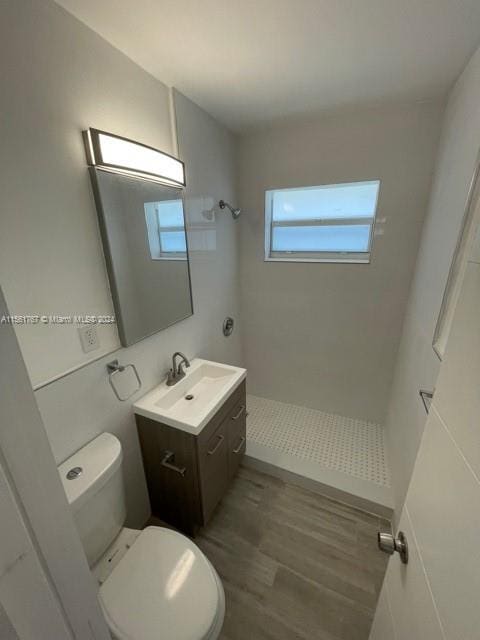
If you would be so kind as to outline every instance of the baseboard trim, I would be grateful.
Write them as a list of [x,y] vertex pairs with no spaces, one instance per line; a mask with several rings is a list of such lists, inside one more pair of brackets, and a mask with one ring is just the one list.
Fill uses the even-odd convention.
[[377,502],[323,482],[309,476],[303,475],[282,466],[268,462],[252,455],[245,455],[243,461],[244,466],[260,472],[268,474],[300,487],[336,500],[349,506],[356,508],[373,515],[391,520],[393,515],[393,509],[391,506]]

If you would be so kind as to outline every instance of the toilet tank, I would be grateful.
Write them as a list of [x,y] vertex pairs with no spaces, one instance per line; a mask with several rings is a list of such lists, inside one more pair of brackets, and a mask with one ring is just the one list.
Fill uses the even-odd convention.
[[125,497],[121,465],[122,461],[122,450],[120,442],[113,434],[103,433],[74,454],[58,467],[67,498],[73,513],[75,521],[90,567],[96,562],[119,533],[125,521],[126,513]]

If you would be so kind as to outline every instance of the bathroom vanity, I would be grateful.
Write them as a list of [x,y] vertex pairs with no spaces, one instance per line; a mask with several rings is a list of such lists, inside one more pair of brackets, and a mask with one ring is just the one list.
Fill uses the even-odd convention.
[[154,515],[190,535],[195,535],[199,528],[207,524],[237,471],[245,452],[246,438],[246,403],[245,384],[246,370],[195,358],[183,379],[174,386],[168,387],[165,382],[138,401],[134,408],[152,510]]

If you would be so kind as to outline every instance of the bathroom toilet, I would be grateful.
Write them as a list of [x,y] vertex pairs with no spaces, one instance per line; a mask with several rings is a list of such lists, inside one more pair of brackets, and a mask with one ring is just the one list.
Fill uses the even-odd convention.
[[124,528],[126,509],[121,466],[122,458],[121,444],[115,436],[104,432],[59,466],[59,471],[92,572],[99,584],[99,599],[113,638],[121,640],[214,640],[220,635],[225,611],[224,591],[219,577],[207,558],[193,542],[181,534],[169,529],[151,526],[141,531]]

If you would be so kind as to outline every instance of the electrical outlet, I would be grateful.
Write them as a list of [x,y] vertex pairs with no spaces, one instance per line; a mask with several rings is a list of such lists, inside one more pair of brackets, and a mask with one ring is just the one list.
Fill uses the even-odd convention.
[[79,335],[83,351],[86,353],[96,350],[100,347],[96,325],[90,324],[78,328]]

